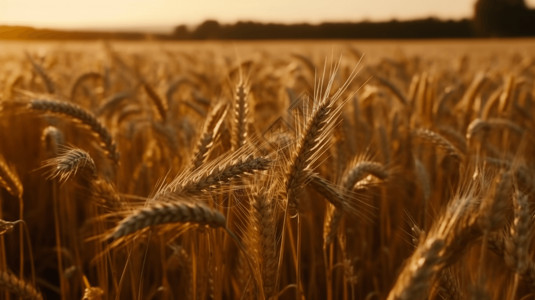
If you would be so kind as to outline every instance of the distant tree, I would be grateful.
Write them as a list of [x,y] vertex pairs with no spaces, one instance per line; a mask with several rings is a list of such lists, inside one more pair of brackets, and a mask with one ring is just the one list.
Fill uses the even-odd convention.
[[221,38],[221,30],[222,28],[218,21],[214,20],[206,20],[197,27],[192,34],[193,37],[199,39]]
[[535,11],[529,10],[524,0],[478,0],[475,5],[474,10],[474,25],[477,34],[481,36],[523,36],[535,34]]
[[186,25],[179,25],[174,28],[173,35],[175,38],[182,39],[186,39],[190,37],[191,33]]

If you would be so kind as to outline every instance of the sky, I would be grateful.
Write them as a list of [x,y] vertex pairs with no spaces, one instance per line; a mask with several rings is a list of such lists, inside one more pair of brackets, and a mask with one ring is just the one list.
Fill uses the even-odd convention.
[[[112,29],[130,28],[139,29],[145,28],[162,30],[180,24],[195,25],[207,19],[214,19],[226,24],[242,20],[251,20],[269,22],[282,22],[289,23],[304,22],[317,23],[325,21],[354,21],[369,20],[378,21],[396,18],[401,20],[406,19],[432,16],[457,19],[471,16],[474,0],[261,0],[106,0],[0,0],[0,24],[17,25],[25,25],[50,28],[73,29],[81,28]],[[535,7],[535,0],[527,0],[530,6]]]

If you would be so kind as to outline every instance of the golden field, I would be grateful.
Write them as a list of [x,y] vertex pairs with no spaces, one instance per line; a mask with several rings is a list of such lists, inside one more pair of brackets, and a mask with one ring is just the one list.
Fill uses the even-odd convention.
[[226,42],[0,42],[0,296],[4,299],[334,299],[530,299],[535,297],[535,264],[533,254],[533,222],[535,147],[535,40],[440,40],[432,41],[320,41]]

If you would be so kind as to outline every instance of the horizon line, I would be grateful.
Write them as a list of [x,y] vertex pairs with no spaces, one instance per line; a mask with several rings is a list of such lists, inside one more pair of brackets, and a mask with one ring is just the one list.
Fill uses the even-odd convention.
[[13,23],[14,22],[0,23],[0,26],[28,27],[40,30],[76,31],[107,31],[128,32],[161,33],[171,33],[175,27],[184,25],[191,28],[194,28],[207,21],[216,21],[222,25],[232,25],[241,22],[251,22],[265,24],[299,25],[300,24],[319,25],[327,23],[383,23],[396,21],[401,22],[405,22],[417,20],[434,19],[442,21],[460,21],[472,18],[468,16],[460,17],[441,17],[434,15],[428,15],[426,16],[407,18],[401,18],[393,17],[389,19],[375,19],[365,18],[358,20],[333,20],[311,21],[294,21],[290,22],[267,20],[243,19],[232,21],[222,21],[215,18],[208,18],[196,23],[188,22],[172,24],[150,24],[142,25],[138,24],[126,25],[128,24],[112,25],[97,24],[91,25],[57,25]]

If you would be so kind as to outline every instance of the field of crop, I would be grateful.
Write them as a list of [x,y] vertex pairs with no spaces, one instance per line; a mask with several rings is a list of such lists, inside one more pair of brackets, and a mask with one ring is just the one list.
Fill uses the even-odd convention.
[[128,43],[124,42],[64,43],[1,42],[0,52],[0,298],[59,299],[509,299],[535,298],[535,269],[533,219],[535,195],[535,40],[491,40],[487,41],[265,42]]

